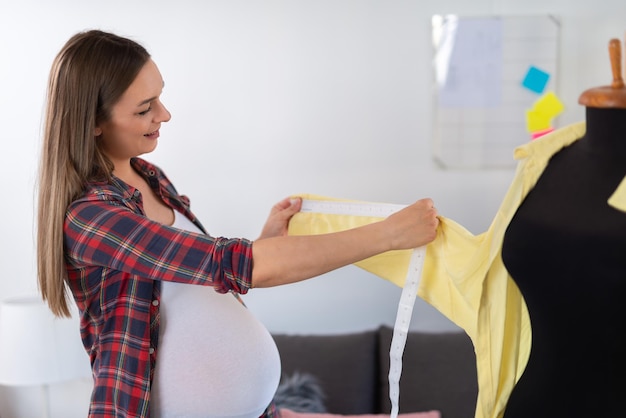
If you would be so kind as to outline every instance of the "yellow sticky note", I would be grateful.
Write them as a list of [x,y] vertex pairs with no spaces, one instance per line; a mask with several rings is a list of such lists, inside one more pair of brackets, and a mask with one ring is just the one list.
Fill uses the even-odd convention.
[[539,99],[535,103],[532,110],[542,113],[548,117],[553,118],[557,116],[564,110],[565,106],[559,99],[556,94],[550,91],[545,94]]
[[549,130],[551,127],[552,119],[559,115],[564,110],[565,106],[559,99],[554,92],[549,91],[535,102],[532,108],[526,111],[526,120],[528,132],[532,133]]
[[543,131],[551,128],[551,117],[546,115],[542,112],[533,109],[526,111],[526,124],[528,132],[532,133],[539,131]]

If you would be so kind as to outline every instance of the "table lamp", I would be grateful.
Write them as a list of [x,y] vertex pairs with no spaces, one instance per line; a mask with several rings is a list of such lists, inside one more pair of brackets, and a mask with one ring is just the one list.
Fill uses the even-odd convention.
[[42,386],[44,391],[45,413],[50,417],[49,385],[52,384],[90,376],[89,361],[81,343],[77,315],[73,314],[72,318],[56,318],[39,296],[29,296],[7,299],[0,303],[0,385],[15,386]]

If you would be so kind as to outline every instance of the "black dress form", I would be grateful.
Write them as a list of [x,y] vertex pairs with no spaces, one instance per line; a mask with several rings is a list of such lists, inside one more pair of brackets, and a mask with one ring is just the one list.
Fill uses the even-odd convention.
[[587,127],[584,137],[554,155],[536,185],[517,210],[505,234],[502,251],[504,264],[521,291],[529,310],[532,329],[532,345],[528,365],[510,397],[504,418],[553,418],[626,417],[626,213],[609,206],[607,200],[626,175],[626,108],[588,108],[586,109]]

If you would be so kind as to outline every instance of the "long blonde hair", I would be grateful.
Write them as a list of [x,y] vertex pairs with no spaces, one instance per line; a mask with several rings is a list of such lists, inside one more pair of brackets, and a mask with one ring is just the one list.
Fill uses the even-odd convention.
[[110,119],[110,110],[129,86],[150,56],[142,46],[132,40],[98,30],[79,33],[70,38],[55,58],[50,71],[38,186],[37,233],[37,272],[40,293],[56,316],[70,316],[67,293],[63,227],[66,211],[71,202],[82,194],[87,182],[99,179],[110,179],[113,168],[112,163],[102,152],[95,134],[95,126]]

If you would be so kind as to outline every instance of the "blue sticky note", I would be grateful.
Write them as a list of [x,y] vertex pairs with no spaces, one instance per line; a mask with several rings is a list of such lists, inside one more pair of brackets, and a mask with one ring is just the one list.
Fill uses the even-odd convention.
[[550,76],[548,73],[536,67],[531,66],[528,71],[522,83],[523,86],[536,93],[541,94],[544,90],[546,86]]

